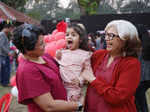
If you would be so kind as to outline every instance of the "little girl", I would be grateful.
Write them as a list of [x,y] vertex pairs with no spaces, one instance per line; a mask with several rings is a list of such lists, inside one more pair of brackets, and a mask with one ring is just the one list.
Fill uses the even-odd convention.
[[64,83],[65,89],[66,87],[68,97],[68,101],[83,101],[84,97],[83,91],[82,90],[84,83],[82,76],[83,73],[92,73],[91,65],[90,62],[90,58],[92,53],[88,51],[88,40],[85,29],[78,24],[73,23],[69,23],[67,27],[66,36],[67,49],[59,51],[57,51],[56,56],[56,58],[58,62],[60,65],[60,72],[62,79]]

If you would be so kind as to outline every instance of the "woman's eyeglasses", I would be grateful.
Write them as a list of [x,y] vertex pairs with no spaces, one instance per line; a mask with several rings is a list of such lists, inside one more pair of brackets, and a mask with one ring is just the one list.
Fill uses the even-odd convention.
[[113,38],[118,37],[120,38],[119,35],[118,35],[111,33],[107,33],[107,31],[104,35],[106,40],[113,40]]

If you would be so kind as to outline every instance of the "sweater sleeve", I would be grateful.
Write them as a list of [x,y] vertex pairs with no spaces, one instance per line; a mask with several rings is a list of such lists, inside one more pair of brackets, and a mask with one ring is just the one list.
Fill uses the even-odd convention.
[[4,37],[2,34],[0,37],[0,47],[2,51],[0,51],[8,55],[9,51],[10,51],[9,48],[9,43],[7,41],[7,37]]
[[97,77],[99,78],[95,80],[89,85],[96,89],[97,93],[102,96],[105,100],[107,102],[113,105],[115,105],[123,103],[127,100],[133,96],[140,81],[140,72],[141,70],[139,61],[136,59],[131,58],[134,60],[129,60],[125,62],[118,68],[119,70],[119,75],[116,80],[116,84],[114,85],[106,83],[101,77]]

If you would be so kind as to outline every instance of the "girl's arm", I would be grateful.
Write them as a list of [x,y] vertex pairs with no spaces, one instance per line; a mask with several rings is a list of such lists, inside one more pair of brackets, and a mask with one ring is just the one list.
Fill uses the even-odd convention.
[[85,79],[86,75],[87,74],[92,74],[93,76],[92,66],[91,68],[91,63],[90,59],[92,54],[88,52],[87,55],[84,55],[84,59],[82,63],[81,68],[82,69],[80,75],[79,74],[78,78],[72,80],[72,83],[78,85],[83,86],[85,82],[86,77]]
[[[84,83],[82,82],[88,79],[86,78],[90,79],[91,81],[88,82],[90,82],[94,80],[96,79],[93,73],[93,71],[91,65],[91,59],[90,61],[91,55],[89,55],[85,61],[83,65],[83,68],[81,74],[79,78],[80,80],[80,84],[81,82]],[[89,77],[90,78],[88,78],[88,77]]]

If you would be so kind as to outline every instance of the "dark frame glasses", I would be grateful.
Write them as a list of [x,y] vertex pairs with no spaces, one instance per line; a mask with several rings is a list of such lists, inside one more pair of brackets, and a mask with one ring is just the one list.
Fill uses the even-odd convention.
[[119,35],[117,35],[113,33],[109,33],[105,32],[104,37],[105,35],[105,39],[110,40],[114,40],[112,39],[116,37],[120,38]]

